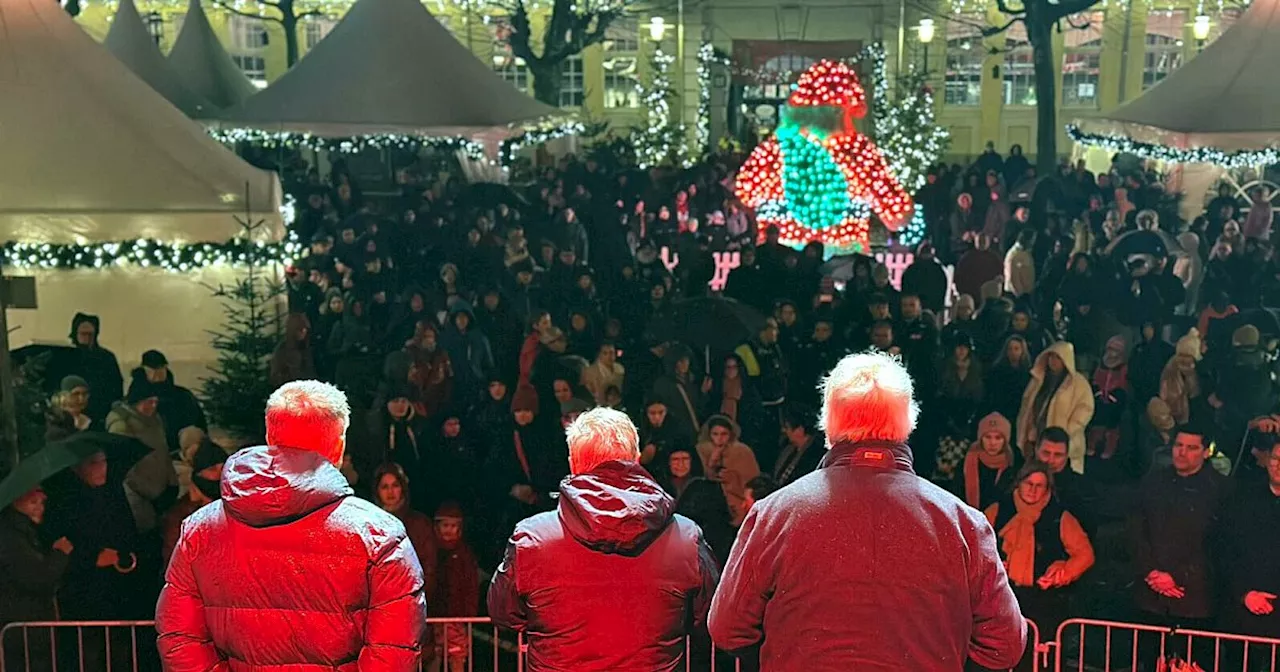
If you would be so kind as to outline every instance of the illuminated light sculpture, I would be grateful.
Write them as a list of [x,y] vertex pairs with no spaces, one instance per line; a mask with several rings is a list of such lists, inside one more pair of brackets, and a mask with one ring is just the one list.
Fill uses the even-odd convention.
[[855,72],[842,62],[819,61],[801,75],[783,111],[777,132],[753,151],[739,171],[735,191],[739,199],[755,210],[762,227],[777,226],[783,243],[799,247],[816,240],[841,253],[870,251],[869,222],[872,212],[891,230],[896,230],[911,218],[914,205],[875,144],[855,128],[854,121],[867,113],[866,96]]

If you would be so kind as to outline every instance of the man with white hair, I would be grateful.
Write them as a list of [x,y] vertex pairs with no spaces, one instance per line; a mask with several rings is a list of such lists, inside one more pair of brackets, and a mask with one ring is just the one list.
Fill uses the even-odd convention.
[[345,395],[333,386],[315,381],[295,381],[280,387],[268,400],[266,412],[266,446],[244,449],[227,459],[221,481],[221,499],[204,506],[184,521],[155,614],[159,648],[166,672],[229,672],[233,670],[310,670],[404,672],[418,669],[425,617],[422,569],[402,523],[372,504],[356,497],[340,471],[350,413]]
[[554,670],[596,670],[648,672],[684,670],[685,637],[691,628],[704,624],[718,576],[717,564],[696,523],[675,513],[675,503],[640,465],[637,430],[625,414],[602,406],[582,414],[566,429],[571,475],[561,483],[558,510],[535,515],[518,523],[488,592],[488,611],[495,624],[523,631],[528,643],[527,669],[531,672]]
[[898,359],[878,352],[846,356],[822,383],[823,408],[820,423],[827,436],[829,450],[818,469],[758,502],[746,517],[730,556],[710,613],[710,634],[720,648],[737,652],[761,645],[760,668],[776,672],[902,672],[962,672],[968,660],[988,669],[1007,669],[1017,665],[1026,644],[1025,625],[997,551],[995,534],[983,514],[913,473],[907,439],[915,428],[918,410],[910,377]]

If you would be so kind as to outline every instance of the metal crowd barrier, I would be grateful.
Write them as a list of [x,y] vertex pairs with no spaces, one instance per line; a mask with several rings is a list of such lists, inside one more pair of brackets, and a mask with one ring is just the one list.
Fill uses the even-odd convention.
[[1060,624],[1053,644],[1054,672],[1118,672],[1122,670],[1175,671],[1174,661],[1195,665],[1204,672],[1280,672],[1280,640],[1216,632],[1091,619],[1070,619]]

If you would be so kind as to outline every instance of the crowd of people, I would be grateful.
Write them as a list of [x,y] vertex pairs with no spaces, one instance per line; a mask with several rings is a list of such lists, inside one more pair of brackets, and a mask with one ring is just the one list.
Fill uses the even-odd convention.
[[[833,277],[820,243],[792,250],[732,198],[731,180],[740,155],[713,155],[692,170],[642,172],[569,157],[541,171],[527,188],[485,192],[404,170],[397,197],[367,197],[340,161],[325,184],[314,174],[302,185],[296,231],[310,248],[288,273],[289,313],[268,370],[272,387],[307,378],[330,381],[346,392],[353,409],[342,473],[356,492],[402,519],[427,574],[432,615],[479,615],[478,576],[498,566],[508,534],[522,518],[556,507],[560,480],[569,473],[564,428],[590,407],[606,406],[628,413],[640,429],[641,464],[700,528],[721,564],[753,504],[817,469],[827,447],[818,422],[818,382],[845,354],[867,350],[899,355],[913,378],[922,416],[911,441],[915,470],[987,515],[1024,611],[1046,631],[1077,613],[1073,590],[1098,559],[1100,526],[1129,520],[1135,619],[1280,637],[1280,562],[1272,540],[1280,512],[1280,414],[1273,371],[1280,326],[1266,309],[1280,294],[1280,263],[1273,254],[1270,195],[1258,190],[1244,203],[1225,188],[1189,226],[1176,219],[1176,200],[1144,166],[1119,162],[1096,176],[1079,164],[1039,177],[1016,146],[1007,158],[989,148],[969,168],[936,166],[915,198],[929,229],[899,283],[872,257],[854,257]],[[77,466],[56,491],[34,492],[4,511],[0,536],[0,623],[50,617],[54,590],[62,618],[140,618],[148,615],[183,518],[215,497],[224,450],[212,442],[196,396],[174,382],[161,351],[147,352],[125,386],[116,357],[100,344],[97,318],[77,314],[70,349],[51,363],[51,440],[93,429],[136,438],[149,452],[125,459],[123,448]],[[760,314],[733,348],[712,347],[722,333],[680,333],[670,318],[687,300],[712,296],[715,252],[741,253],[721,293]],[[1119,486],[1137,493],[1130,498],[1108,496]]]

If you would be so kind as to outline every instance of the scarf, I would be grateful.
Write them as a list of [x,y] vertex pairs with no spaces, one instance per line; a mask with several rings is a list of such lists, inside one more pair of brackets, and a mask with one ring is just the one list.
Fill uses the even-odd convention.
[[411,444],[415,460],[420,458],[415,433],[412,428],[411,421],[415,416],[415,411],[412,407],[402,420],[393,418],[388,427],[389,434],[387,460],[394,460],[394,456],[396,451],[396,431],[398,425],[403,424],[405,432]]
[[1007,449],[998,455],[992,456],[981,450],[980,442],[975,447],[971,448],[965,458],[963,470],[965,493],[965,501],[974,508],[980,508],[980,473],[979,464],[996,471],[996,480],[1010,465],[1010,454]]
[[1035,584],[1035,525],[1051,497],[1047,496],[1037,505],[1026,504],[1015,492],[1012,499],[1017,512],[999,533],[1002,542],[1001,549],[1005,557],[1009,577],[1014,586],[1031,586]]
[[1033,407],[1035,422],[1036,437],[1043,433],[1047,427],[1049,411],[1053,397],[1066,379],[1068,372],[1064,369],[1062,373],[1056,375],[1049,371],[1046,366],[1043,381],[1033,401]]
[[735,378],[726,378],[722,380],[722,398],[719,413],[725,415],[735,422],[739,422],[738,415],[738,409],[743,393],[742,380],[740,376]]

